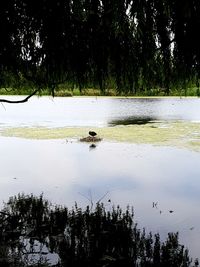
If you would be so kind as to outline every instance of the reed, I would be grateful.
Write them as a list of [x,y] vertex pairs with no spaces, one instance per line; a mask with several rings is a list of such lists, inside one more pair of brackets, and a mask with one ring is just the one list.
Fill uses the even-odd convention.
[[[163,267],[168,266],[173,267],[186,266],[198,266],[198,260],[192,261],[187,250],[184,246],[179,243],[178,233],[169,233],[165,241],[161,241],[159,234],[146,233],[145,229],[140,230],[134,220],[134,209],[129,207],[124,211],[118,206],[109,211],[105,207],[103,203],[97,203],[95,208],[91,209],[88,205],[84,210],[76,205],[70,210],[68,208],[60,206],[52,206],[50,202],[44,199],[42,195],[38,197],[31,195],[26,195],[22,194],[11,198],[4,206],[0,213],[0,261],[4,264],[0,266],[7,266],[11,267],[16,266],[58,266],[63,267],[67,266],[80,267],[84,266],[93,267],[97,266],[104,267],[127,267],[136,266],[140,267],[147,266]],[[47,259],[49,253],[56,253],[58,256],[58,262],[54,264]],[[33,259],[33,255],[37,255],[36,259]]]

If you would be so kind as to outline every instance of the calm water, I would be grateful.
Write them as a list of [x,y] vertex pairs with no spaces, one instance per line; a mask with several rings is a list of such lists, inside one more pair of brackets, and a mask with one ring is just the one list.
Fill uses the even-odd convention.
[[[127,204],[135,206],[135,217],[139,225],[155,232],[159,231],[164,238],[169,231],[179,231],[181,242],[189,248],[193,257],[200,257],[200,228],[199,224],[200,218],[199,208],[200,204],[200,153],[187,150],[168,147],[111,142],[101,142],[94,148],[89,147],[89,144],[75,142],[68,143],[64,140],[32,140],[0,136],[0,202],[7,201],[10,196],[18,194],[19,192],[39,194],[43,193],[52,203],[65,204],[71,207],[76,201],[82,206],[102,200],[109,210],[113,204],[119,204],[124,208]],[[29,103],[17,105],[5,105],[0,107],[0,127],[19,126],[46,126],[50,127],[65,126],[100,126],[133,123],[146,123],[153,120],[179,120],[200,121],[200,99],[123,99],[101,98],[58,98],[53,100],[46,98],[33,98]],[[153,208],[153,202],[157,202],[157,207]],[[168,212],[173,209],[173,213]]]
[[[193,99],[189,98],[155,98],[149,99],[145,98],[139,99],[117,98],[98,98],[92,97],[78,98],[66,98],[34,97],[28,102],[20,105],[14,105],[8,104],[0,105],[0,126],[36,126],[59,127],[70,126],[68,127],[89,126],[96,126],[98,127],[119,124],[127,124],[160,120],[173,120],[200,121],[200,99],[196,98]],[[14,97],[20,99],[24,97]]]

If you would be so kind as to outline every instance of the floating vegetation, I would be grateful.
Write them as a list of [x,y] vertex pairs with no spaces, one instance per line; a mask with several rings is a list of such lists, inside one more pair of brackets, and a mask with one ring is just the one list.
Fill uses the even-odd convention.
[[[179,244],[178,237],[178,233],[169,233],[165,242],[161,241],[159,234],[148,234],[143,230],[138,229],[137,225],[134,221],[134,211],[128,207],[124,212],[119,206],[113,207],[111,211],[107,211],[102,203],[97,203],[95,208],[91,209],[88,205],[84,210],[76,206],[70,210],[65,207],[56,206],[54,207],[46,200],[44,200],[42,195],[38,197],[23,194],[11,198],[0,212],[0,265],[12,267],[39,266],[79,267],[83,266],[92,267],[96,266],[101,267],[106,266],[110,267],[155,266],[171,266],[175,267],[186,266],[198,266],[198,260],[193,261],[189,256],[188,251],[183,245]],[[48,259],[48,255],[53,253],[58,256],[57,263],[52,264]],[[33,261],[32,255],[38,255]]]
[[[120,125],[112,127],[105,127],[93,129],[105,140],[110,141],[129,142],[141,144],[165,145],[178,147],[183,148],[188,148],[193,150],[200,151],[200,123],[190,122],[156,122],[140,125],[130,125],[126,126]],[[90,129],[85,127],[77,128],[69,128],[65,127],[61,128],[29,127],[23,127],[19,128],[11,128],[1,129],[1,136],[15,137],[35,139],[57,139],[72,138],[76,140],[82,139]]]

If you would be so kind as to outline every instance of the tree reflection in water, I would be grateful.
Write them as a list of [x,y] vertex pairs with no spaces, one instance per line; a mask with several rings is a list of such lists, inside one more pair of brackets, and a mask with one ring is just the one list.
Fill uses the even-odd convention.
[[111,211],[107,211],[103,204],[97,203],[93,210],[88,206],[83,210],[76,205],[70,210],[65,207],[57,206],[53,207],[42,195],[38,197],[31,195],[21,195],[11,197],[0,213],[0,266],[7,266],[11,267],[16,266],[66,266],[70,267],[83,266],[105,266],[109,267],[114,266],[175,266],[198,266],[198,261],[192,262],[188,254],[188,250],[178,243],[178,233],[169,233],[165,242],[161,242],[159,235],[146,234],[144,229],[141,231],[134,222],[134,212],[129,207],[123,212],[119,206],[113,207]]

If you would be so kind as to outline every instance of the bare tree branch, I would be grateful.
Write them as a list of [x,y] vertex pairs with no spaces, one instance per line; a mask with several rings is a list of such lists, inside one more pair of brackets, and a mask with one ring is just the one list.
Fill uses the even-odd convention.
[[15,100],[1,99],[0,100],[1,104],[2,102],[7,103],[15,104],[18,103],[25,103],[26,102],[34,95],[40,90],[38,89],[36,90],[25,98],[21,100]]

